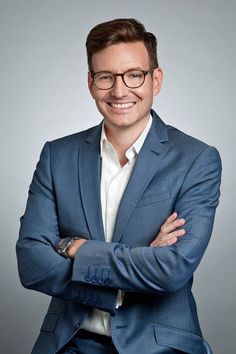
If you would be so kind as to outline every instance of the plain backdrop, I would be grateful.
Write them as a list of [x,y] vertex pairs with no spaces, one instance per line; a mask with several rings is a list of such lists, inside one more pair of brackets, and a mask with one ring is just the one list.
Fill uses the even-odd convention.
[[236,59],[235,38],[236,4],[234,0],[221,1],[217,0],[130,0],[110,1],[48,0],[0,0],[0,71],[1,173],[0,177],[1,201],[0,289],[1,293],[0,308],[0,353],[5,354],[29,354],[37,336],[49,302],[49,296],[22,288],[18,278],[15,253],[15,243],[18,236],[19,220],[24,211],[28,189],[42,146],[45,142],[86,128],[99,123],[101,118],[87,90],[87,70],[85,42],[89,30],[98,23],[120,17],[134,17],[144,23],[147,29],[157,35],[159,60],[165,74],[162,92],[155,100],[154,107],[164,121],[218,148],[223,160],[222,196],[210,245],[195,275],[194,291],[198,307],[200,320],[204,335],[211,344],[215,354],[231,354],[235,352],[236,315],[235,216],[234,210],[235,200],[235,108],[236,86],[235,67]]

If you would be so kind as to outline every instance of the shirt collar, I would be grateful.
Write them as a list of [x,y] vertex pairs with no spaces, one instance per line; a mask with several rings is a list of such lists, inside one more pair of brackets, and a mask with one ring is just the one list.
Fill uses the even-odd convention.
[[[151,115],[150,116],[148,122],[146,126],[143,131],[137,139],[132,145],[126,152],[126,156],[128,160],[130,160],[136,155],[140,152],[141,149],[149,131],[151,127],[153,119]],[[103,155],[104,145],[107,144],[111,144],[108,140],[105,131],[104,123],[103,121],[102,127],[100,143],[100,148],[101,158]]]

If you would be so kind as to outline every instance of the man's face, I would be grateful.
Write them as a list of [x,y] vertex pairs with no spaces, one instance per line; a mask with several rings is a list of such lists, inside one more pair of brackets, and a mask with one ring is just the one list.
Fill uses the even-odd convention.
[[[137,128],[145,124],[148,119],[154,96],[158,94],[160,90],[162,81],[162,70],[158,68],[152,73],[148,73],[142,86],[138,88],[130,88],[126,87],[120,76],[116,77],[116,82],[113,88],[106,90],[101,90],[96,87],[90,74],[88,77],[88,84],[90,92],[96,103],[98,109],[104,118],[106,127],[114,129],[127,128],[132,126]],[[146,71],[150,69],[148,53],[142,41],[133,43],[121,43],[110,46],[94,54],[92,58],[93,69],[95,73],[102,71],[111,72],[115,74],[120,73],[124,73],[131,69],[142,70]]]

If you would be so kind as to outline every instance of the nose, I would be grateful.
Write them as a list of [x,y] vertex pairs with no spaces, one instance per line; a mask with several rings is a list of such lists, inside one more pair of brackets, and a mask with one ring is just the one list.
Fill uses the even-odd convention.
[[128,88],[124,83],[121,76],[116,76],[116,80],[114,85],[112,89],[111,90],[111,95],[115,97],[122,97],[126,96],[128,92]]

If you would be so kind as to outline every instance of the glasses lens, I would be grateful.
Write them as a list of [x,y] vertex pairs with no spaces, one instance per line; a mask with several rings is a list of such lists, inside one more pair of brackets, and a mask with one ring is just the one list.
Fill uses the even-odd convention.
[[124,74],[124,80],[126,85],[131,88],[136,88],[142,85],[144,81],[145,76],[143,72],[138,70],[133,70],[135,71],[129,71]]
[[101,89],[108,89],[112,87],[115,79],[113,74],[108,72],[99,72],[94,75],[94,81],[97,87]]

